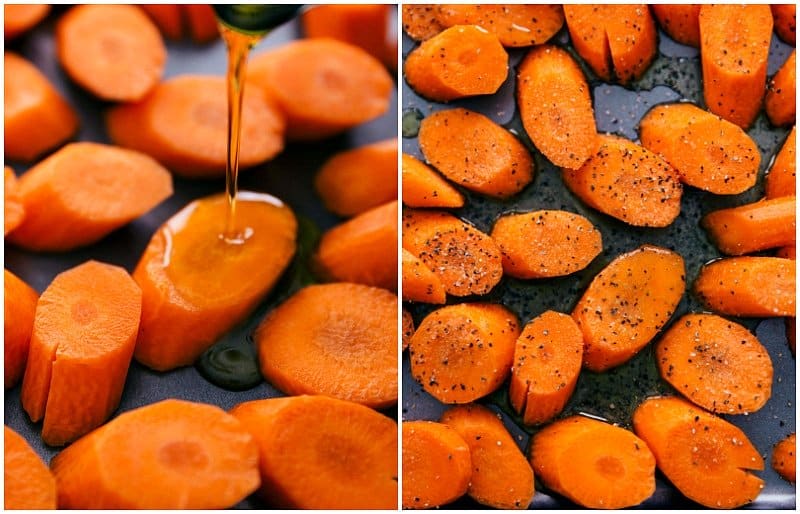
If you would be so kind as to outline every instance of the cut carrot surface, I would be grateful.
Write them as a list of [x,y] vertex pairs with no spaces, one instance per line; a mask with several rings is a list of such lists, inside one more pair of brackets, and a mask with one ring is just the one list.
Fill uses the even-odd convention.
[[438,276],[429,268],[425,264],[422,260],[403,248],[402,251],[402,295],[404,301],[411,301],[438,304],[443,304],[446,300],[446,292],[443,284]]
[[184,7],[187,23],[192,40],[196,43],[207,43],[216,40],[219,36],[219,31],[217,19],[213,9],[210,5],[204,4],[189,4]]
[[770,5],[774,22],[774,28],[777,35],[784,41],[795,46],[796,38],[796,4],[792,3],[790,4],[774,4]]
[[442,23],[439,16],[439,6],[434,4],[404,4],[401,6],[402,12],[402,27],[406,34],[413,39],[419,41],[427,40],[442,31],[445,27]]
[[5,389],[12,387],[22,379],[25,370],[34,320],[34,316],[39,294],[26,283],[8,270],[4,270],[4,377]]
[[793,483],[796,482],[796,434],[794,433],[777,443],[773,448],[771,465],[776,472],[786,480]]
[[[389,37],[390,6],[383,4],[344,4],[332,5],[317,5],[303,12],[301,19],[302,28],[307,38],[333,38],[357,46],[380,60],[384,57],[382,53]],[[397,55],[395,51],[394,57],[395,61]]]
[[4,10],[4,39],[12,39],[26,32],[35,26],[47,16],[51,10],[51,6],[46,4],[21,4],[11,5],[7,4],[3,6]]
[[402,310],[402,349],[403,351],[407,348],[411,338],[415,331],[415,327],[413,318],[409,311],[404,308]]
[[49,510],[56,509],[56,482],[54,476],[39,456],[30,446],[26,440],[7,426],[4,426],[4,510]]
[[21,224],[25,215],[25,210],[19,190],[18,182],[14,172],[10,167],[4,166],[4,235],[6,235]]
[[795,127],[793,127],[775,158],[769,171],[765,179],[765,198],[770,199],[785,196],[796,196],[796,132]]
[[182,6],[177,4],[142,4],[140,6],[147,14],[156,25],[165,37],[174,40],[181,39],[184,31],[183,27]]
[[560,5],[508,4],[484,4],[474,5],[452,4],[443,4],[438,7],[437,19],[446,26],[459,25],[476,25],[484,30],[497,35],[503,45],[509,47],[521,47],[541,44],[546,42],[559,32],[564,22],[564,14]]
[[722,253],[729,255],[740,255],[783,246],[794,245],[796,238],[796,201],[794,196],[786,196],[752,203],[711,212],[702,218],[701,224]]
[[698,48],[700,44],[699,16],[700,4],[652,4],[650,6],[660,26],[671,38],[680,43]]
[[427,165],[410,154],[402,153],[402,203],[411,207],[423,207],[456,208],[464,205],[464,197],[459,191]]
[[765,111],[771,123],[778,126],[795,124],[796,116],[796,52],[793,50],[788,58],[772,78],[769,82],[767,92],[765,98]]

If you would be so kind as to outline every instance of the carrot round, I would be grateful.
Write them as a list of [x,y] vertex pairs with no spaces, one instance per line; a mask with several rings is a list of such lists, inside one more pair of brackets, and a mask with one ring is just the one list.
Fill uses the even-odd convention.
[[174,399],[168,399],[126,412],[75,442],[56,456],[50,464],[56,478],[59,508],[71,509],[220,509],[233,506],[258,488],[260,482],[258,467],[258,448],[243,424],[217,406]]
[[481,504],[500,509],[527,509],[534,495],[534,478],[532,468],[496,413],[475,403],[449,409],[442,416],[440,422],[456,430],[469,447],[472,465],[472,472],[467,494]]
[[773,16],[775,33],[784,41],[794,46],[796,39],[796,4],[792,3],[790,4],[771,4],[770,6]]
[[413,318],[409,311],[404,308],[402,310],[402,350],[405,351],[409,344],[410,340],[413,335],[415,331],[415,327]]
[[469,447],[457,431],[446,425],[430,421],[410,421],[402,423],[402,509],[418,509],[438,507],[456,500],[467,492],[471,476],[471,457]]
[[584,269],[602,250],[602,234],[585,217],[566,211],[544,210],[525,213],[502,215],[495,223],[490,235],[502,251],[503,269],[504,273],[511,276],[525,279],[564,276]]
[[408,36],[417,41],[424,41],[434,36],[446,28],[441,22],[439,15],[439,6],[434,4],[404,4],[401,6],[402,12],[402,26],[404,31]]
[[769,171],[765,179],[765,198],[770,199],[785,196],[795,196],[796,192],[796,132],[795,127],[793,127],[775,158]]
[[26,283],[8,270],[4,270],[4,377],[5,389],[11,388],[19,382],[23,375],[26,365],[35,312],[39,294]]
[[771,123],[777,126],[790,125],[794,125],[796,118],[796,53],[794,49],[790,55],[778,71],[769,82],[765,98],[765,111]]
[[142,4],[140,6],[156,25],[164,36],[172,40],[180,40],[184,31],[183,26],[182,6],[177,4]]
[[664,227],[671,224],[680,212],[680,202],[682,191],[678,173],[666,162],[654,153],[626,139],[611,135],[598,135],[599,147],[580,169],[574,170],[562,168],[562,178],[569,189],[588,205],[608,215],[634,226]]
[[735,508],[753,501],[763,488],[764,482],[749,470],[763,470],[763,461],[758,452],[741,429],[677,397],[650,398],[638,406],[633,415],[633,422],[635,433],[645,441],[655,456],[658,468],[682,494],[694,501],[711,508]]
[[7,426],[4,426],[4,510],[51,510],[56,509],[56,480],[48,467],[30,446],[25,439]]
[[642,146],[659,155],[677,171],[683,183],[717,194],[740,194],[756,184],[760,162],[760,152],[754,140],[738,126],[690,103],[676,103],[656,106],[640,122],[639,129]]
[[655,458],[645,442],[629,431],[588,417],[572,416],[549,425],[534,435],[531,447],[531,462],[536,476],[548,488],[585,507],[596,509],[613,509],[636,506],[651,496],[655,490]]
[[488,293],[502,278],[503,270],[500,250],[491,238],[471,225],[447,213],[434,211],[406,210],[403,213],[402,247],[417,257],[435,273],[443,284],[447,293],[456,296],[478,295]]
[[431,269],[427,267],[423,261],[404,248],[402,250],[402,295],[404,301],[411,301],[438,304],[444,304],[446,300],[446,292],[443,284],[438,276]]
[[700,9],[700,5],[696,4],[652,4],[650,6],[661,28],[673,39],[682,44],[699,48],[700,44],[699,13]]
[[771,464],[774,470],[782,477],[793,484],[796,480],[796,434],[793,433],[784,439],[778,442],[773,448]]
[[4,235],[6,235],[21,224],[25,215],[25,210],[19,190],[18,182],[13,170],[9,167],[5,165],[4,170]]
[[618,256],[595,277],[573,310],[572,315],[584,335],[584,366],[593,371],[600,372],[624,363],[641,350],[669,320],[683,295],[685,288],[684,262],[679,254],[656,246],[644,245],[634,251]]
[[460,25],[475,25],[489,32],[496,34],[502,44],[507,47],[521,47],[541,44],[546,42],[558,33],[564,22],[564,16],[561,6],[557,5],[486,4],[474,5],[452,4],[444,4],[439,6],[437,17],[445,26]]
[[427,161],[450,180],[466,188],[486,195],[502,198],[519,193],[533,178],[535,164],[528,150],[511,133],[482,114],[461,108],[435,112],[421,122],[418,137],[420,147]]
[[212,7],[206,4],[189,4],[184,6],[187,25],[192,39],[195,43],[203,44],[213,41],[219,37],[219,31],[217,18]]
[[[317,5],[303,13],[300,20],[306,38],[333,38],[359,47],[372,55],[379,60],[383,59],[384,48],[389,37],[388,31],[389,25],[390,6],[383,4],[342,4],[337,5]],[[396,60],[396,51],[394,56]]]
[[729,255],[741,255],[782,246],[794,245],[796,236],[796,201],[794,196],[786,196],[752,203],[711,212],[702,218],[701,224],[722,253]]
[[575,169],[580,168],[596,149],[598,142],[589,87],[579,66],[566,51],[555,46],[544,45],[529,51],[518,70],[518,100],[523,126],[537,148],[555,165]]
[[442,177],[425,164],[413,156],[403,153],[402,158],[402,202],[409,207],[418,207],[457,208],[464,206],[464,199],[462,194]]
[[23,4],[11,5],[7,4],[3,6],[4,8],[4,38],[7,40],[12,39],[26,32],[32,28],[45,18],[50,12],[51,6],[46,4]]
[[767,5],[707,5],[702,6],[699,16],[701,40],[700,48],[704,97],[706,105],[710,111],[745,129],[752,123],[761,108],[765,87],[768,55],[773,25],[772,15]]

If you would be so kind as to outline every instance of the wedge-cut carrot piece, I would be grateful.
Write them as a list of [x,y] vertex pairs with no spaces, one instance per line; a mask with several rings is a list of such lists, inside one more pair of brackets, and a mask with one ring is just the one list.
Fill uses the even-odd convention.
[[446,300],[446,292],[444,286],[438,276],[417,257],[404,248],[402,250],[402,290],[403,300],[437,304],[444,304]]
[[796,482],[796,434],[793,433],[779,442],[773,448],[772,459],[771,463],[774,470],[787,481],[794,483]]
[[699,16],[703,88],[705,103],[710,111],[744,128],[750,125],[760,110],[765,90],[768,55],[773,25],[771,12],[767,5],[706,5],[701,8]]
[[295,396],[251,401],[238,404],[230,413],[239,420],[252,435],[258,446],[262,484],[259,492],[264,499],[275,507],[293,509],[397,509],[398,444],[397,425],[393,420],[362,405],[323,396]]
[[16,244],[29,249],[55,251],[64,251],[93,243],[152,209],[172,194],[172,179],[169,172],[148,156],[133,151],[97,143],[81,142],[68,145],[27,171],[19,180],[19,192],[25,208],[25,216],[21,224],[7,238]]
[[469,447],[462,437],[452,428],[446,425],[430,421],[408,421],[402,423],[402,508],[407,509],[419,509],[436,507],[452,502],[466,493],[469,486],[471,475],[471,457]]
[[18,182],[16,176],[10,167],[4,166],[4,235],[6,235],[21,224],[25,215],[25,210],[19,190]]
[[770,80],[765,98],[765,111],[771,123],[777,126],[790,125],[794,125],[796,118],[796,52],[792,51],[791,55],[787,59],[775,75]]
[[794,245],[790,246],[782,247],[777,250],[774,256],[787,259],[796,260],[796,247]]
[[275,386],[290,395],[307,394],[324,394],[376,408],[387,407],[397,402],[397,329],[398,301],[395,295],[387,291],[358,284],[335,283],[306,287],[268,314],[258,327],[255,336],[262,373]]
[[486,408],[476,404],[452,407],[442,415],[441,422],[456,430],[469,447],[472,465],[472,473],[467,494],[481,504],[500,509],[527,509],[534,495],[534,479],[533,472],[527,460],[497,414]]
[[397,163],[398,143],[396,137],[338,153],[325,162],[315,177],[314,184],[326,208],[339,216],[348,217],[356,215],[397,199]]
[[651,8],[662,29],[673,39],[682,44],[699,48],[700,44],[699,13],[701,5],[697,4],[651,4]]
[[322,237],[314,257],[315,268],[325,277],[333,281],[352,282],[388,289],[394,292],[397,288],[397,238],[398,202],[395,200],[367,211],[327,231]]
[[182,38],[183,32],[182,5],[174,4],[144,4],[140,6],[147,14],[156,25],[164,36],[172,40],[178,40]]
[[774,28],[777,35],[784,41],[795,46],[796,38],[796,4],[791,4],[774,4],[770,5],[774,22]]
[[527,324],[516,342],[513,367],[509,391],[509,398],[512,405],[528,425],[540,424],[551,420],[561,412],[569,399],[576,386],[583,358],[584,335],[573,319],[568,315],[548,310]]
[[403,351],[407,348],[411,338],[415,331],[415,327],[413,318],[410,313],[404,307],[402,310],[402,349]]
[[413,156],[403,153],[402,158],[402,200],[404,204],[413,207],[459,208],[464,205],[463,195],[455,188],[428,166]]
[[769,317],[778,316],[795,316],[796,277],[795,264],[792,260],[775,257],[736,257],[717,260],[704,266],[701,270],[694,284],[694,292],[708,308],[718,313],[739,316]]
[[407,35],[413,39],[419,41],[427,40],[442,31],[445,27],[441,22],[439,15],[439,6],[434,4],[404,4],[401,6],[402,12],[402,26]]
[[184,7],[187,23],[192,40],[196,43],[207,43],[216,40],[219,36],[219,31],[216,16],[211,6],[207,4],[189,4]]
[[629,431],[588,417],[572,416],[549,425],[534,435],[531,447],[531,462],[536,475],[546,487],[585,507],[597,509],[613,509],[636,506],[651,496],[655,490],[655,470],[656,460],[645,442]]
[[123,413],[105,425],[85,436],[57,455],[50,464],[56,478],[59,507],[69,509],[219,509],[233,506],[259,488],[258,449],[252,437],[243,424],[217,406],[174,399],[168,399]]
[[29,350],[29,346],[34,320],[34,316],[39,295],[28,284],[6,269],[4,273],[4,375],[5,390],[12,387],[18,383],[22,377],[25,369]]
[[664,227],[670,225],[679,214],[682,191],[678,173],[665,161],[654,153],[626,139],[611,135],[599,135],[599,147],[580,169],[574,170],[562,168],[562,177],[568,188],[590,206],[608,215],[635,226]]
[[473,5],[453,4],[444,4],[439,7],[438,18],[445,26],[460,25],[475,25],[497,35],[503,45],[509,47],[521,47],[545,43],[559,32],[564,22],[564,16],[561,6],[557,5],[487,4]]
[[713,211],[702,218],[701,223],[720,251],[728,255],[740,255],[783,246],[794,245],[796,237],[796,201],[794,196],[787,196],[752,203],[730,208]]
[[50,12],[51,6],[46,4],[4,4],[4,37],[6,40],[14,38],[26,32],[32,28],[45,18]]
[[737,427],[677,397],[649,398],[635,410],[633,417],[634,430],[647,444],[655,456],[658,467],[679,491],[691,500],[712,508],[735,508],[753,501],[763,488],[764,481],[749,471],[764,469],[763,460],[744,432]]
[[57,147],[74,135],[78,128],[79,121],[74,110],[48,80],[33,64],[11,52],[4,52],[4,150],[6,158],[25,161],[31,161],[47,151]]
[[491,238],[471,225],[447,213],[431,211],[405,210],[403,214],[402,247],[417,257],[437,275],[443,284],[447,293],[456,296],[478,295],[488,293],[502,278],[503,270],[500,250]]
[[486,195],[502,198],[516,194],[532,181],[535,165],[529,151],[511,133],[482,114],[461,108],[435,112],[421,122],[418,138],[420,147],[427,161],[450,180],[466,188]]
[[683,183],[717,194],[740,194],[756,184],[760,162],[760,152],[755,142],[738,126],[690,103],[676,103],[656,106],[640,122],[639,129],[642,146],[659,155],[677,171]]
[[601,232],[593,226],[590,221],[582,216],[565,211],[551,210],[544,210],[525,213],[503,215],[496,221],[490,236],[498,245],[502,253],[504,274],[525,279],[564,276],[584,269],[603,250]]
[[372,55],[377,59],[382,60],[385,45],[388,37],[390,6],[383,4],[340,4],[336,5],[317,5],[305,11],[301,17],[301,24],[306,37],[311,38],[333,38],[359,47]]
[[769,171],[765,179],[765,198],[770,199],[785,196],[796,196],[796,132],[795,127],[793,127],[775,158]]
[[727,414],[745,414],[759,410],[770,399],[773,368],[769,354],[756,337],[742,326],[713,314],[687,314],[680,318],[665,333],[656,346],[656,359],[662,377],[690,401],[711,412]]
[[4,426],[4,510],[51,510],[56,509],[56,480],[48,467],[30,446],[26,440],[7,426]]
[[685,288],[685,273],[683,260],[679,254],[656,246],[644,245],[634,251],[618,256],[595,277],[573,310],[572,315],[584,335],[584,366],[593,371],[600,372],[624,363],[641,350],[659,331],[667,323],[683,295]]
[[500,386],[509,374],[512,365],[515,344],[520,332],[517,316],[501,305],[482,303],[466,303],[443,307],[432,312],[420,324],[410,342],[411,372],[415,380],[421,383],[426,391],[443,403],[468,403],[489,394]]

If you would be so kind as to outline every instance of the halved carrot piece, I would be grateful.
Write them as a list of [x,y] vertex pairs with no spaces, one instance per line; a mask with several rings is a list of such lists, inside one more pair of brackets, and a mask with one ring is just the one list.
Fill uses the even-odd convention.
[[496,34],[502,44],[507,47],[521,47],[541,44],[546,42],[558,33],[564,22],[564,15],[560,5],[508,4],[484,4],[474,5],[452,4],[444,4],[439,6],[437,18],[444,26],[461,25],[475,25],[489,32]]
[[34,320],[34,316],[39,296],[37,292],[26,283],[5,268],[4,273],[4,375],[5,390],[17,384],[22,377],[25,370],[29,350],[29,346]]
[[116,409],[120,401],[135,343],[141,314],[141,291],[125,270],[119,267],[95,261],[88,262],[59,274],[42,294],[37,304],[21,395],[23,407],[34,423],[44,419],[42,438],[48,445],[59,446],[70,442],[104,423]]
[[397,425],[393,420],[366,407],[350,402],[323,396],[295,396],[251,401],[239,404],[230,411],[252,435],[259,449],[259,465],[262,482],[259,492],[264,499],[275,507],[293,509],[397,509],[397,443]]
[[455,188],[428,166],[413,156],[403,152],[402,157],[402,200],[404,204],[413,207],[459,208],[464,205],[463,195]]
[[390,19],[390,6],[383,4],[323,4],[304,11],[300,19],[304,34],[308,38],[333,38],[359,47],[372,55],[377,59],[382,60],[385,45],[389,36],[388,32]]
[[489,394],[500,386],[509,374],[512,365],[515,344],[520,332],[517,316],[501,305],[485,303],[464,303],[440,308],[429,314],[418,327],[410,341],[411,373],[426,391],[443,403],[468,403]]
[[795,196],[796,192],[796,127],[793,127],[775,158],[769,171],[765,179],[765,198],[770,199],[785,196]]
[[173,40],[179,40],[183,35],[182,5],[173,4],[144,4],[140,6],[147,14],[156,25],[164,36]]
[[16,176],[10,167],[4,166],[4,236],[13,230],[21,224],[25,215],[25,210],[19,190],[18,182]]
[[690,103],[676,103],[655,106],[640,122],[639,129],[642,146],[659,155],[677,171],[683,183],[717,194],[739,194],[755,185],[761,160],[758,147],[745,131],[736,125]]
[[498,245],[502,254],[504,274],[525,279],[564,276],[584,269],[603,250],[601,233],[589,220],[580,215],[565,211],[553,210],[542,210],[533,212],[503,215],[496,221],[490,236]]
[[657,246],[643,245],[634,251],[618,256],[595,277],[573,310],[572,315],[584,335],[584,366],[593,371],[600,372],[624,363],[641,350],[669,320],[683,295],[685,288],[685,272],[683,259],[679,254]]
[[763,480],[748,471],[764,469],[763,460],[744,432],[734,425],[699,408],[677,397],[650,398],[638,406],[633,415],[633,422],[635,433],[645,441],[654,454],[659,469],[683,495],[694,501],[711,508],[735,508],[753,501],[759,494],[764,484]]
[[222,240],[228,207],[227,198],[222,194],[202,198],[191,203],[168,220],[156,231],[142,255],[133,274],[143,293],[141,328],[136,345],[135,358],[148,367],[161,371],[191,364],[224,333],[247,316],[276,283],[295,252],[297,223],[291,209],[270,195],[241,191],[237,197],[236,217],[240,230],[249,236],[243,244],[231,244]]
[[665,333],[656,346],[656,358],[661,376],[679,392],[695,404],[711,412],[727,414],[746,414],[759,410],[770,399],[773,369],[769,354],[756,337],[742,326],[713,314],[686,314],[675,322]]
[[439,304],[444,304],[446,300],[446,292],[444,286],[438,276],[417,257],[404,248],[402,250],[402,292],[403,300]]
[[499,416],[489,409],[477,404],[470,404],[449,409],[442,416],[440,422],[456,430],[469,447],[472,465],[472,472],[467,494],[481,504],[500,509],[527,509],[534,495],[534,478],[532,469],[514,439],[505,427]]
[[722,253],[729,255],[740,255],[783,246],[794,245],[796,237],[796,201],[794,196],[786,196],[710,212],[702,218],[701,224]]
[[403,351],[407,348],[411,338],[415,331],[414,321],[409,311],[404,308],[402,310],[402,349]]
[[585,507],[597,509],[613,509],[636,506],[650,497],[655,491],[655,470],[656,460],[646,444],[632,432],[597,420],[582,416],[572,416],[549,425],[533,436],[530,459],[536,476],[548,488]]
[[402,423],[402,509],[424,509],[437,507],[452,502],[466,493],[469,486],[471,475],[471,457],[469,447],[462,437],[452,428],[446,425],[430,421],[407,421]]
[[26,32],[32,28],[45,18],[50,12],[51,6],[46,4],[4,4],[4,37],[6,40],[14,38]]
[[703,89],[705,104],[710,111],[746,129],[760,111],[765,89],[768,55],[773,25],[772,15],[767,5],[707,5],[702,6],[699,16],[701,40],[700,50],[702,66]]
[[793,433],[775,444],[773,448],[771,465],[776,472],[787,481],[795,483],[796,479],[796,434]]
[[473,294],[486,294],[501,280],[503,272],[500,249],[490,237],[464,221],[444,212],[413,210],[403,211],[402,247],[417,257],[437,275],[443,284],[447,293],[456,296],[465,296]]
[[660,26],[671,38],[680,43],[698,48],[700,44],[699,13],[701,5],[697,4],[652,4],[650,6]]
[[463,187],[483,194],[500,198],[511,196],[521,191],[533,178],[535,164],[530,154],[523,144],[508,131],[484,115],[461,108],[435,112],[421,122],[418,137],[420,147],[426,160],[447,178]]
[[544,423],[551,420],[561,412],[569,399],[576,386],[583,358],[584,341],[582,332],[573,319],[568,315],[552,311],[547,311],[527,323],[517,341],[514,353],[514,362],[509,391],[509,399],[515,410],[523,416],[524,423],[530,425]]
[[680,202],[682,191],[678,173],[665,161],[654,153],[626,139],[611,135],[598,135],[599,147],[580,169],[574,170],[562,168],[562,178],[569,189],[588,205],[608,215],[634,226],[664,227],[671,224],[680,212]]
[[74,110],[41,72],[30,62],[11,52],[4,52],[4,153],[6,158],[16,160],[31,161],[47,151],[57,147],[74,135],[78,128],[79,122]]
[[694,292],[708,308],[718,313],[739,316],[769,317],[780,316],[795,316],[796,276],[795,264],[792,260],[775,257],[735,257],[713,261],[702,268],[694,284]]
[[184,6],[186,19],[190,35],[195,43],[207,43],[213,41],[219,37],[219,31],[217,19],[213,9],[209,4],[189,4]]
[[[107,112],[106,125],[111,140],[118,145],[138,150],[148,154],[178,174],[192,178],[216,177],[224,175],[227,157],[227,117],[226,86],[224,77],[193,75],[184,75],[172,78],[160,84],[140,102],[119,105]],[[283,138],[286,125],[278,109],[265,93],[256,87],[247,87],[243,100],[240,157],[240,167],[247,168],[273,158],[283,149]]]
[[72,509],[220,509],[233,506],[258,488],[260,482],[258,467],[258,449],[252,437],[243,424],[217,406],[174,399],[168,399],[126,412],[82,438],[58,454],[51,462],[51,468],[56,477],[59,508]]
[[796,4],[792,3],[790,4],[771,4],[770,6],[773,16],[775,33],[784,41],[792,45],[796,43]]
[[25,439],[7,426],[4,426],[4,510],[51,510],[56,509],[56,481],[50,470]]
[[402,12],[402,26],[407,35],[417,41],[427,40],[442,31],[445,27],[441,22],[439,16],[439,6],[435,4],[404,4],[401,6]]
[[796,118],[796,52],[793,50],[791,54],[769,82],[765,98],[765,111],[769,120],[775,126],[794,125]]
[[27,171],[18,181],[19,190],[25,209],[25,216],[22,223],[7,238],[14,243],[28,249],[54,251],[65,251],[93,243],[152,209],[172,194],[172,179],[169,172],[148,156],[133,151],[97,143],[79,142],[68,145]]

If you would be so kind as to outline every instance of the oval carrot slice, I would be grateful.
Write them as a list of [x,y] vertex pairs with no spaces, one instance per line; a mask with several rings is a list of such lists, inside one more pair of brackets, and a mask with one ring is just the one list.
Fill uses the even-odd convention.
[[432,169],[413,156],[403,153],[402,158],[402,200],[405,205],[412,207],[458,208],[464,206],[464,199],[460,192]]
[[795,46],[796,38],[796,4],[771,4],[770,6],[773,16],[775,33],[784,41]]
[[26,366],[35,311],[39,296],[37,292],[26,283],[5,268],[4,273],[4,375],[5,390],[15,385],[22,379]]
[[796,236],[796,205],[795,196],[775,198],[711,212],[702,218],[701,224],[722,253],[729,255],[741,255],[782,246],[794,245]]
[[4,236],[13,230],[21,224],[25,215],[25,210],[19,190],[18,182],[16,176],[10,167],[4,166]]
[[220,509],[233,506],[258,488],[260,482],[258,467],[258,448],[242,423],[216,406],[174,399],[168,399],[126,412],[82,438],[58,454],[51,462],[51,468],[56,478],[59,507],[70,509]]
[[564,16],[561,6],[557,5],[487,4],[471,5],[455,4],[444,4],[439,7],[438,18],[445,26],[460,25],[476,25],[487,31],[496,34],[502,44],[507,47],[521,47],[541,44],[546,42],[559,32],[564,22]]
[[765,111],[769,120],[772,124],[777,126],[788,125],[794,125],[796,118],[796,52],[793,51],[781,67],[772,78],[769,82],[765,98]]
[[793,127],[776,156],[768,173],[765,179],[765,198],[770,199],[785,196],[795,196],[796,192],[796,132],[795,127]]
[[411,338],[415,331],[414,320],[410,313],[404,307],[402,310],[402,348],[403,352],[407,348]]
[[182,38],[183,34],[183,27],[182,6],[175,4],[144,4],[140,6],[156,25],[164,36],[173,40],[178,40]]
[[784,439],[778,442],[773,448],[772,459],[771,464],[773,468],[781,477],[790,482],[795,483],[796,479],[796,434],[793,433]]
[[5,510],[31,510],[56,509],[56,480],[48,467],[30,446],[25,439],[7,426],[4,426],[4,506]]
[[582,216],[565,211],[551,210],[544,210],[525,213],[502,215],[495,223],[490,236],[498,245],[502,253],[504,274],[525,279],[564,276],[584,269],[602,250],[602,239],[600,231],[593,226],[590,221]]
[[700,4],[652,4],[650,6],[660,26],[671,38],[680,43],[698,48],[700,44],[699,14],[700,8]]
[[763,460],[744,432],[737,427],[677,397],[649,398],[635,410],[633,417],[634,430],[647,444],[655,456],[658,467],[679,491],[691,500],[712,508],[735,508],[753,501],[759,494],[764,484],[763,480],[748,471],[764,469]]
[[585,507],[597,509],[613,509],[636,506],[651,496],[655,490],[655,470],[656,460],[646,444],[630,431],[593,419],[581,416],[572,416],[549,425],[534,435],[531,447],[531,462],[536,475],[546,487]]
[[441,22],[439,18],[439,6],[434,4],[404,4],[401,6],[402,12],[402,27],[408,36],[417,41],[424,41],[434,36],[446,28]]
[[402,293],[404,301],[413,301],[437,304],[444,304],[446,300],[446,292],[444,286],[438,276],[430,269],[417,257],[404,248],[402,250]]
[[4,38],[7,40],[12,39],[26,32],[32,28],[45,18],[50,12],[51,6],[46,4],[23,4],[11,5],[7,4],[3,6],[4,10]]
[[[384,59],[383,51],[389,38],[390,6],[383,4],[342,4],[337,5],[317,5],[303,12],[301,19],[302,28],[307,38],[333,38],[359,47],[380,60]],[[396,59],[396,52],[392,58]]]
[[527,509],[534,495],[534,479],[532,469],[511,435],[507,430],[497,414],[486,408],[476,404],[470,404],[449,409],[442,416],[440,422],[456,430],[467,444],[471,455],[472,471],[467,494],[481,504],[500,509]]
[[533,178],[535,164],[528,150],[508,131],[481,114],[461,108],[435,112],[421,122],[418,137],[420,147],[427,161],[450,180],[466,188],[486,195],[502,198],[519,193]]
[[201,44],[208,43],[217,39],[220,35],[216,16],[212,7],[206,4],[189,4],[184,6],[186,21],[188,26],[188,30],[194,42]]

